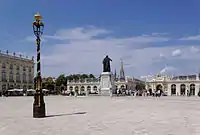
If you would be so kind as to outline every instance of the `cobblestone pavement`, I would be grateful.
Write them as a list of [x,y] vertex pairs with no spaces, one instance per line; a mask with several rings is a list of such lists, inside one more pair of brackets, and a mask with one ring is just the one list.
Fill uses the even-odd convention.
[[0,135],[200,135],[200,98],[196,97],[161,97],[159,98],[149,97],[80,97],[50,96],[45,98],[47,113],[48,117],[37,119],[32,118],[32,109],[33,97],[9,97],[0,98]]

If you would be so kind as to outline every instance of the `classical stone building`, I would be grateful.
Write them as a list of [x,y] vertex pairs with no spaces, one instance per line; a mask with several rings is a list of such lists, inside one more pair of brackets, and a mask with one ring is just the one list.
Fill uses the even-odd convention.
[[34,61],[33,56],[30,60],[27,56],[26,58],[22,57],[22,55],[17,56],[14,52],[13,55],[10,55],[8,51],[5,53],[0,52],[0,73],[1,71],[0,78],[0,92],[15,88],[20,89],[24,89],[24,90],[33,88],[34,82],[33,83],[34,73]]
[[[100,79],[98,78],[93,79],[89,78],[87,78],[83,80],[76,80],[68,81],[67,84],[67,90],[75,92],[79,94],[86,93],[99,93],[100,85]],[[120,74],[121,75],[117,76],[116,69],[114,74],[115,78],[115,84],[116,90],[119,89],[123,90],[130,89],[128,90],[135,89],[136,83],[138,80],[132,77],[125,76],[123,65],[123,61],[121,59],[121,63]]]
[[[100,85],[100,79],[95,79],[97,78],[91,79],[92,78],[88,78],[86,79],[75,80],[69,81],[67,83],[67,90],[77,92],[78,94],[87,93],[99,93]],[[116,89],[120,89],[124,90],[128,89],[128,87],[130,88],[131,86],[135,87],[132,85],[133,81],[131,83],[131,78],[125,77],[125,80],[121,80],[119,79],[115,81],[115,85]]]
[[200,76],[199,74],[195,75],[179,76],[171,77],[173,76],[162,75],[158,74],[158,75],[150,77],[149,76],[146,80],[146,89],[152,91],[162,90],[162,91],[168,95],[183,95],[181,96],[187,95],[187,92],[194,96],[195,95],[197,95],[200,89]]

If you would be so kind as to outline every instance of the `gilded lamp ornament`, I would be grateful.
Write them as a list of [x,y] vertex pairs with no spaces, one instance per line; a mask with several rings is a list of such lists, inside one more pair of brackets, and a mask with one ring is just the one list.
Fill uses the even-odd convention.
[[41,20],[42,18],[42,16],[38,13],[34,15],[35,21],[33,23],[33,29],[34,33],[37,38],[41,37],[42,33],[43,35],[44,24]]

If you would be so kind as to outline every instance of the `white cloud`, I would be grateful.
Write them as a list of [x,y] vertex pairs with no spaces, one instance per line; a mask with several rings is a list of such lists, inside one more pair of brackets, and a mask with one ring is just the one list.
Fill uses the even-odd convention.
[[[157,34],[154,34],[138,36],[116,38],[114,32],[109,30],[94,28],[96,27],[89,27],[83,28],[65,29],[59,30],[52,36],[47,35],[44,37],[46,40],[50,39],[62,41],[62,44],[55,44],[51,45],[43,43],[42,54],[42,72],[44,76],[57,76],[62,73],[70,74],[75,73],[92,73],[98,76],[102,71],[102,61],[104,57],[108,54],[113,61],[111,64],[113,72],[116,67],[119,74],[120,62],[120,58],[123,58],[124,62],[125,74],[131,76],[136,76],[138,77],[142,75],[155,74],[167,64],[166,61],[171,63],[169,67],[173,67],[173,61],[177,63],[180,59],[190,58],[193,59],[191,53],[184,53],[183,57],[175,57],[172,59],[173,50],[176,55],[180,53],[180,48],[172,46],[164,46],[155,47],[149,45],[153,43],[160,44],[171,39],[171,38]],[[189,47],[185,46],[182,50],[188,50]],[[162,60],[164,56],[165,60]],[[186,67],[180,67],[183,68],[188,68]]]
[[169,34],[167,33],[157,33],[155,32],[151,34],[154,36],[165,36]]
[[181,54],[181,50],[179,49],[177,49],[172,52],[172,56],[176,57],[174,56],[180,56]]
[[199,41],[200,39],[200,35],[194,35],[196,36],[191,36],[180,38],[180,40],[194,40]]
[[176,68],[171,66],[167,66],[161,70],[160,73],[163,74],[169,74],[175,70],[176,70]]
[[104,29],[96,29],[95,27],[91,26],[90,26],[86,28],[83,28],[79,27],[81,28],[67,29],[63,29],[59,30],[52,36],[45,35],[44,37],[47,38],[62,40],[88,40],[98,35],[103,34],[107,34],[112,32],[110,31],[108,31]]

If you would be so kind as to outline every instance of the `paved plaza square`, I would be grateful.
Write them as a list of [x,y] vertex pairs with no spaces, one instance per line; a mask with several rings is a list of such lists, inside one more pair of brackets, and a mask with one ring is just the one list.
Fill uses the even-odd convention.
[[158,98],[150,97],[102,97],[98,96],[88,97],[78,97],[56,96],[45,97],[47,112],[47,117],[38,119],[32,117],[32,109],[33,97],[7,97],[0,98],[0,106],[1,110],[0,115],[0,135],[200,135],[200,98],[196,97],[162,97]]

